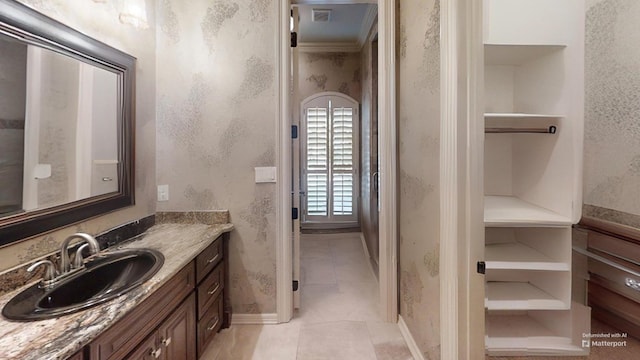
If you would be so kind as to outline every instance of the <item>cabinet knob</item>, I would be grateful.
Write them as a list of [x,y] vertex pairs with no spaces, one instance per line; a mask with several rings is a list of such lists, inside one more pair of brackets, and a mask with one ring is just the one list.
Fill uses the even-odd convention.
[[163,339],[162,338],[161,342],[165,347],[168,347],[171,343],[172,340],[170,336],[169,338]]
[[160,357],[162,353],[162,349],[160,348],[156,349],[152,349],[150,353],[151,356],[157,359],[158,358]]

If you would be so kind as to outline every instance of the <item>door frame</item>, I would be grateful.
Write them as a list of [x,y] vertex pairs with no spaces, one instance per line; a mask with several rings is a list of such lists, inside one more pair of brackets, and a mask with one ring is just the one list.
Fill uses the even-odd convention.
[[[396,73],[395,30],[396,0],[323,0],[322,3],[342,4],[363,3],[378,3],[378,23],[379,43],[378,64],[379,94],[378,107],[380,163],[380,228],[379,283],[381,317],[384,321],[396,323],[398,319],[398,275],[397,174],[396,99]],[[292,255],[293,246],[291,235],[292,224],[291,213],[291,150],[290,139],[292,106],[290,97],[291,93],[290,16],[291,0],[278,0],[276,33],[277,87],[278,99],[276,107],[276,166],[277,170],[276,199],[276,300],[277,322],[288,322],[293,317],[293,300],[292,277],[293,264]]]
[[445,359],[484,359],[484,276],[476,272],[476,262],[484,260],[484,186],[483,182],[484,142],[484,56],[483,33],[483,1],[471,0],[440,0],[441,38],[441,73],[440,190],[440,358]]

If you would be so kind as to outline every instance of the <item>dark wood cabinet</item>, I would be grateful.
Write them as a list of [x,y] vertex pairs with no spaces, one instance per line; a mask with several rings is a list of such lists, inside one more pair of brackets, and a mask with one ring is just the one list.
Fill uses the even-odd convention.
[[156,360],[160,358],[162,349],[158,350],[157,344],[157,340],[155,336],[148,338],[142,342],[134,352],[130,355],[128,357],[129,360]]
[[146,338],[126,359],[131,360],[196,360],[196,345],[193,340],[195,336],[195,296],[192,294],[160,325],[158,329]]
[[193,263],[189,263],[182,270],[148,298],[124,317],[89,344],[90,360],[122,359],[134,349],[165,320],[174,309],[193,291],[195,282],[195,273]]
[[222,328],[229,326],[225,322],[224,309],[225,297],[229,293],[225,287],[226,265],[228,261],[224,258],[226,241],[222,235],[215,241],[196,258],[197,298],[198,302],[197,307],[197,345],[198,357],[200,357],[217,332]]
[[158,331],[158,347],[163,349],[165,360],[196,360],[196,343],[193,341],[196,333],[196,323],[195,296],[193,293],[160,327]]
[[218,238],[195,258],[148,298],[94,340],[81,351],[68,360],[119,360],[123,359],[140,360],[194,360],[199,357],[218,331],[230,325],[231,312],[225,283],[228,272],[226,256],[228,247],[228,232]]

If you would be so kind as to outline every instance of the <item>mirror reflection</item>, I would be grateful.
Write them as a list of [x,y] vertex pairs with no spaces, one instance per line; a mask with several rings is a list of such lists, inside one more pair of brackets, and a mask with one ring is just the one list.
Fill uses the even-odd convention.
[[44,48],[20,42],[0,33],[0,218],[29,211],[47,208],[91,197],[115,192],[119,190],[118,113],[121,109],[119,87],[119,76],[115,73]]

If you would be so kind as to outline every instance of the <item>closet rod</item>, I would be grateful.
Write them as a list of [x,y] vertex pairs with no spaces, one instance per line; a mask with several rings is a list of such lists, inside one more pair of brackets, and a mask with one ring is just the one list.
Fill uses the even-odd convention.
[[555,134],[557,130],[556,126],[550,126],[547,128],[485,128],[485,133],[536,133],[551,134]]

